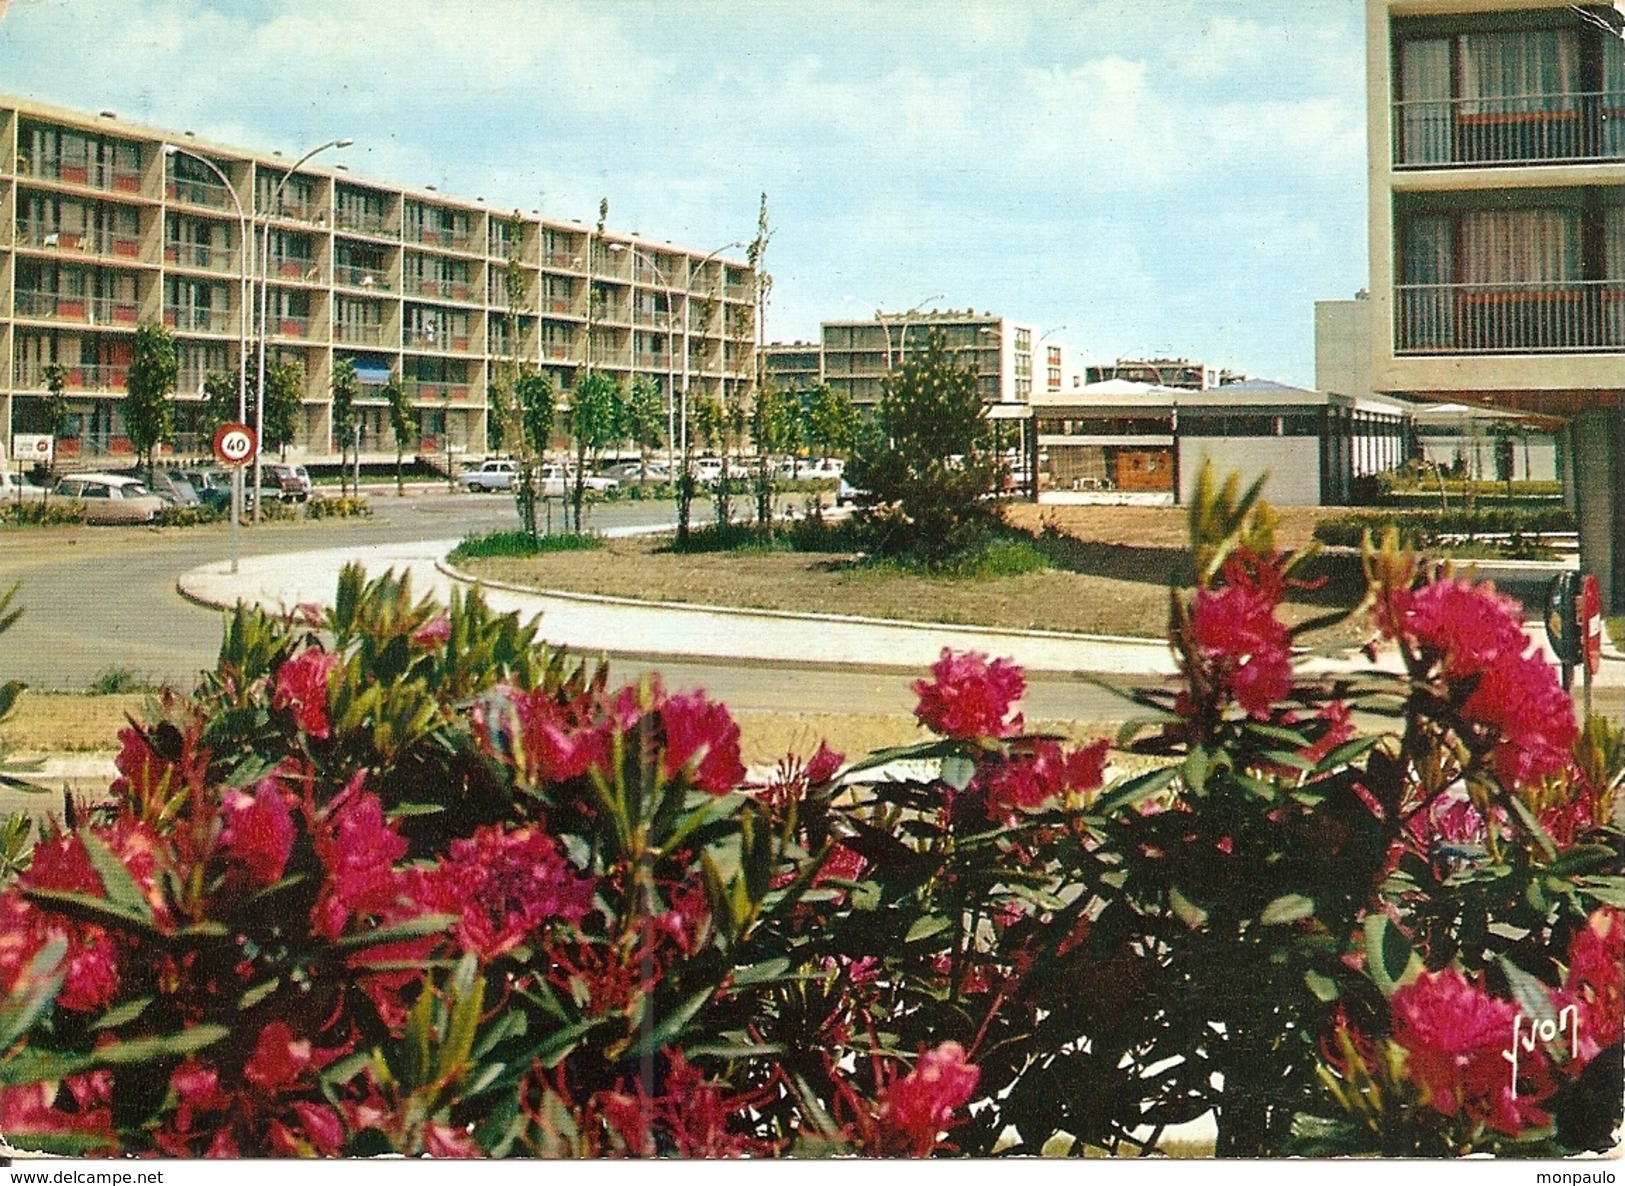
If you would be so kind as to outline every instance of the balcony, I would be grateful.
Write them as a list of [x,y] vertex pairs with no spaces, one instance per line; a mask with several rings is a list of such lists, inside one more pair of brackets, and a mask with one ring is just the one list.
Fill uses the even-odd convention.
[[65,230],[23,220],[18,222],[17,235],[19,245],[66,252],[76,252],[120,259],[138,260],[140,253],[140,241],[136,236],[118,234],[103,230]]
[[[66,389],[70,391],[111,392],[125,390],[128,366],[88,364],[84,365],[65,365]],[[16,386],[21,389],[44,392],[48,387],[42,364],[19,362],[16,369]]]
[[318,283],[321,278],[321,270],[316,261],[309,257],[272,254],[269,258],[271,279],[308,283]]
[[569,359],[573,349],[572,344],[561,342],[548,342],[543,345],[542,354],[544,358],[556,361],[565,361]]
[[71,322],[94,325],[135,325],[138,319],[138,308],[134,301],[61,294],[48,291],[24,291],[17,292],[15,299],[16,315],[20,317]]
[[364,235],[394,238],[395,229],[383,214],[366,211],[348,210],[341,206],[335,210],[335,226],[342,231],[349,231]]
[[335,339],[341,343],[360,345],[383,345],[385,328],[382,324],[347,321],[340,321],[335,324]]
[[1508,284],[1403,285],[1395,288],[1395,348],[1400,355],[1625,352],[1625,280]]
[[20,155],[17,160],[17,170],[19,174],[112,192],[135,194],[141,190],[141,175],[139,171],[116,167],[107,164],[82,161],[36,161]]
[[170,240],[165,245],[165,259],[167,263],[180,267],[223,273],[238,271],[234,253],[228,249],[218,249],[209,245]]
[[196,307],[169,307],[164,310],[164,322],[166,326],[184,332],[226,333],[234,329],[233,320],[227,311]]
[[425,277],[413,277],[409,275],[403,279],[403,289],[407,294],[435,299],[465,302],[471,298],[472,286],[466,281],[457,281]]
[[408,349],[446,353],[466,353],[471,347],[471,339],[466,332],[448,334],[439,330],[425,328],[416,330],[408,328],[405,334],[404,346]]
[[169,200],[182,204],[223,211],[236,211],[229,191],[217,182],[194,179],[170,177],[166,183],[166,193]]
[[334,281],[336,285],[383,291],[390,291],[389,275],[386,269],[339,263],[334,267]]
[[408,379],[403,382],[403,387],[409,399],[419,402],[466,404],[472,402],[472,389],[469,384],[462,382],[440,382],[429,380]]
[[581,256],[567,251],[555,251],[546,252],[543,257],[543,265],[550,268],[580,271],[582,267]]
[[1410,100],[1393,104],[1393,165],[1405,169],[1544,163],[1575,163],[1625,160],[1625,90],[1488,98]]
[[429,227],[419,227],[411,238],[413,242],[430,246],[461,251],[474,251],[474,237],[471,232]]
[[269,319],[270,336],[279,338],[305,340],[311,337],[314,320],[308,316],[272,313]]

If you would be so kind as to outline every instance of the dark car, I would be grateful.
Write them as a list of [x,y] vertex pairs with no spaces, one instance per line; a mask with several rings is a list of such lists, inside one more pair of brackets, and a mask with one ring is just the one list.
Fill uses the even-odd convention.
[[189,470],[179,472],[178,476],[186,481],[196,493],[202,504],[220,513],[228,512],[232,498],[232,479],[229,471],[213,470]]

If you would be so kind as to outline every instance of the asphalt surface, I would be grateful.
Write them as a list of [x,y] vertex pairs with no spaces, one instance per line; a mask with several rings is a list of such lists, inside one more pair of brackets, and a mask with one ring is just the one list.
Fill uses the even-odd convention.
[[[90,528],[8,532],[0,536],[0,588],[22,582],[16,603],[25,609],[21,620],[0,638],[0,679],[18,679],[41,690],[84,690],[110,668],[125,668],[147,683],[189,687],[199,671],[213,666],[220,640],[221,614],[190,604],[174,590],[179,573],[229,556],[229,532],[224,525],[190,529]],[[625,681],[657,669],[669,688],[701,687],[739,709],[878,715],[912,711],[914,674],[702,661],[648,661],[616,656],[610,665],[614,678]],[[472,532],[516,527],[517,521],[511,497],[414,490],[403,499],[384,489],[372,491],[373,519],[244,526],[242,550],[244,556],[457,537]],[[1030,719],[1121,719],[1127,710],[1119,697],[1083,680],[1033,677],[1024,706]],[[602,528],[670,522],[673,509],[666,503],[616,503],[590,511],[589,526]],[[709,504],[695,504],[696,522],[710,518]]]

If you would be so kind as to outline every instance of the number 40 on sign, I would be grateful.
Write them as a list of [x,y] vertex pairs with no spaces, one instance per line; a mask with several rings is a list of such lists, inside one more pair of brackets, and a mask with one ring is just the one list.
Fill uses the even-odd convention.
[[245,424],[232,422],[222,425],[213,436],[213,452],[222,464],[237,466],[253,460],[257,447],[257,440],[253,429]]

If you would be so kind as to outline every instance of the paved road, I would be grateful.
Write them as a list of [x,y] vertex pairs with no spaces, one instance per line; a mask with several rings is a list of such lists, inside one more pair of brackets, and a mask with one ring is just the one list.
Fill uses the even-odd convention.
[[[213,664],[220,638],[220,615],[188,603],[174,591],[176,575],[230,554],[226,528],[157,531],[123,528],[90,528],[0,535],[0,586],[21,579],[24,617],[0,639],[0,675],[43,689],[82,690],[107,668],[120,665],[149,680],[188,686],[198,671]],[[658,666],[669,688],[701,686],[739,709],[871,714],[906,713],[914,706],[910,674],[802,669],[783,670],[718,663],[661,661]],[[517,525],[512,503],[507,497],[418,491],[401,500],[384,491],[375,495],[373,520],[261,526],[244,530],[244,555],[452,537]],[[1120,719],[1125,713],[1119,698],[1079,680],[1034,678],[1025,707],[1033,719]],[[598,507],[590,524],[603,528],[670,521],[669,504],[624,503]],[[631,679],[656,665],[618,658],[611,667],[617,679]],[[696,506],[696,520],[705,521],[709,506]]]

